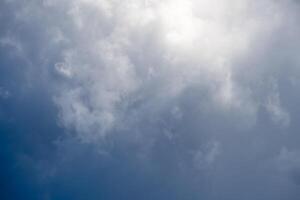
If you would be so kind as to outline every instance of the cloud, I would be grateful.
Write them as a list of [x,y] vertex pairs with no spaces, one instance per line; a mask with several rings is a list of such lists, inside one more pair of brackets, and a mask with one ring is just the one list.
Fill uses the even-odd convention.
[[289,150],[285,147],[283,147],[280,151],[280,152],[277,158],[277,163],[280,171],[281,170],[283,172],[288,174],[288,175],[295,184],[299,185],[300,183],[300,165],[299,152],[298,150],[292,151]]
[[201,151],[196,152],[195,157],[195,162],[197,166],[197,168],[202,169],[209,168],[214,162],[217,158],[217,157],[221,152],[220,147],[220,143],[219,143],[215,141],[210,144],[206,145],[208,146],[206,150],[204,151],[199,150]]
[[5,99],[9,98],[11,94],[10,93],[9,91],[4,89],[5,88],[0,87],[0,97],[4,99]]
[[[148,1],[127,1],[122,3],[115,1],[79,1],[64,2],[66,11],[64,26],[70,26],[73,31],[64,33],[64,38],[68,38],[69,47],[63,50],[63,57],[54,65],[56,70],[62,75],[71,78],[66,81],[67,86],[58,93],[56,101],[61,108],[61,119],[66,128],[74,128],[83,137],[82,133],[87,132],[86,140],[93,131],[92,140],[107,135],[119,126],[128,126],[128,119],[133,118],[129,113],[142,114],[146,111],[143,107],[152,105],[163,111],[166,103],[178,99],[188,87],[196,87],[210,91],[209,97],[214,104],[227,112],[237,111],[243,114],[249,120],[253,122],[260,103],[252,98],[253,88],[241,87],[239,83],[235,78],[236,70],[247,70],[235,63],[254,48],[253,41],[260,41],[264,43],[264,38],[280,27],[284,19],[285,11],[280,4],[272,1],[266,1],[262,3],[245,1],[238,3],[230,1],[216,5],[215,0],[209,3],[205,1],[198,2],[194,1]],[[288,124],[287,116],[274,101],[269,101],[267,107],[273,114],[275,120]],[[59,2],[46,3],[46,7],[55,6]],[[134,107],[135,103],[139,101],[139,107]],[[263,5],[266,11],[259,10]],[[62,27],[55,27],[61,32]],[[163,101],[158,98],[164,96]],[[228,13],[229,8],[233,11]]]
[[270,112],[272,120],[277,123],[279,123],[283,125],[284,126],[288,126],[290,122],[290,118],[288,113],[282,108],[281,107],[280,102],[279,95],[280,94],[276,93],[268,97],[266,105],[267,110]]
[[[32,0],[25,2],[7,0],[0,3],[0,21],[4,28],[0,32],[0,88],[1,128],[6,132],[12,131],[16,136],[1,135],[6,141],[14,141],[12,147],[6,144],[5,149],[16,154],[8,163],[5,170],[14,173],[10,168],[15,162],[22,163],[18,167],[25,175],[21,182],[31,182],[28,176],[39,177],[32,182],[42,189],[43,197],[51,199],[76,199],[89,194],[90,199],[119,199],[121,195],[135,199],[146,199],[144,191],[153,191],[149,195],[153,199],[296,199],[300,195],[297,187],[299,176],[297,159],[299,148],[299,93],[299,30],[298,25],[299,9],[297,1],[284,1],[264,0],[260,1],[172,0],[129,0],[125,1],[111,0]],[[20,150],[14,150],[13,146],[19,146]]]

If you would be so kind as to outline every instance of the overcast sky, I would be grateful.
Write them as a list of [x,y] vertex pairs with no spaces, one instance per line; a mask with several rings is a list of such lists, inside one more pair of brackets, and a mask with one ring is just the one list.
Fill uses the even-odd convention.
[[300,24],[300,1],[294,0],[71,0],[0,0],[0,199],[7,200],[281,200],[300,200]]

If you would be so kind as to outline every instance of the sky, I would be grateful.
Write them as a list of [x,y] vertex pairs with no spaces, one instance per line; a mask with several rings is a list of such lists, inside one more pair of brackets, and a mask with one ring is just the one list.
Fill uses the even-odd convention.
[[295,0],[69,0],[0,0],[0,199],[7,200],[198,200],[295,200],[300,199],[300,46],[300,2]]

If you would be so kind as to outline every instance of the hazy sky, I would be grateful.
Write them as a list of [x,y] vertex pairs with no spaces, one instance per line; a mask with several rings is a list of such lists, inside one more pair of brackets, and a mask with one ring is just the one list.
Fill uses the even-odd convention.
[[300,200],[300,25],[300,2],[295,0],[66,0],[0,0],[0,199],[9,200],[221,200]]

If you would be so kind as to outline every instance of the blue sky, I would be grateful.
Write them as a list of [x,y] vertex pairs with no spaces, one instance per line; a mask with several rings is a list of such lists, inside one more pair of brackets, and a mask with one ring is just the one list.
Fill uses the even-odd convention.
[[119,199],[142,200],[282,200],[296,200],[300,198],[300,137],[299,133],[300,107],[300,62],[298,53],[300,49],[299,2],[294,0],[279,1],[271,0],[225,0],[221,2],[216,0],[129,0],[125,1],[113,0],[2,0],[0,7],[0,199],[15,200],[23,199],[38,200],[115,200]]

